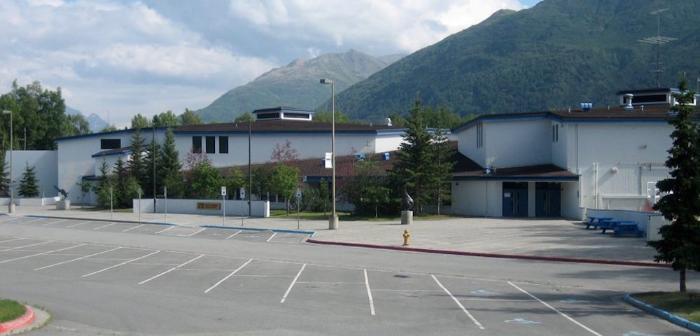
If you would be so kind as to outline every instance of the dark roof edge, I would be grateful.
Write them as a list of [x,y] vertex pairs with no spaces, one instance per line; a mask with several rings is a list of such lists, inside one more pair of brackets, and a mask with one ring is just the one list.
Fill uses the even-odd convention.
[[[75,139],[82,138],[107,135],[125,133],[129,133],[133,132],[136,128],[129,128],[127,129],[123,129],[114,131],[102,132],[93,133],[78,135],[60,137],[55,139],[54,141],[59,141]],[[165,130],[169,128],[176,129],[177,127],[155,127],[156,131]],[[141,131],[144,132],[147,130],[152,132],[153,128],[149,127],[147,128],[141,128]]]

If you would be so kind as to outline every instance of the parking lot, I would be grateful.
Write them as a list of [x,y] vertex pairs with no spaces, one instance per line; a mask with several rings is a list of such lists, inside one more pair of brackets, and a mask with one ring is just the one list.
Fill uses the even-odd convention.
[[[0,295],[14,294],[14,290],[54,312],[54,323],[31,334],[42,335],[142,334],[147,335],[198,334],[228,335],[234,332],[275,335],[279,334],[484,335],[687,335],[691,333],[628,306],[620,301],[620,294],[605,289],[605,282],[586,286],[574,286],[510,276],[491,276],[482,272],[432,272],[408,265],[393,268],[350,265],[346,262],[318,262],[294,253],[310,248],[315,252],[332,256],[351,255],[378,260],[411,254],[300,245],[303,239],[269,232],[245,232],[241,230],[175,227],[171,226],[29,218],[10,220],[4,217],[0,225]],[[196,240],[204,243],[216,241],[223,246],[240,246],[251,253],[238,251],[224,254],[165,248],[157,243],[166,237],[173,243]],[[131,239],[116,239],[113,245],[89,237],[111,233],[145,236],[149,244],[117,244]],[[522,265],[535,275],[561,264],[498,262],[504,265]],[[252,246],[278,251],[287,258],[273,258],[253,251]],[[437,264],[444,262],[443,256],[415,256]],[[64,235],[52,235],[51,239],[41,238],[41,231],[49,228]],[[2,229],[19,228],[24,235],[8,234]],[[475,259],[448,257],[455,261],[469,262]],[[67,239],[74,232],[81,232],[80,239]],[[455,263],[453,270],[462,269]]]

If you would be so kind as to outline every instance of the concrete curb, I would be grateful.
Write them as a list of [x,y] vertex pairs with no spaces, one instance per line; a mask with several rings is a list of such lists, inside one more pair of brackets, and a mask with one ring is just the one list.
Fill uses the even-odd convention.
[[685,319],[681,317],[658,308],[639,300],[634,298],[628,292],[623,298],[624,301],[631,305],[648,313],[656,316],[666,320],[674,324],[688,329],[695,332],[700,333],[700,324]]
[[2,323],[0,323],[0,333],[8,333],[12,331],[26,327],[32,323],[35,318],[35,314],[33,309],[29,306],[25,305],[26,310],[24,314],[18,318],[14,320]]
[[614,260],[592,259],[564,257],[550,257],[544,256],[522,255],[503,254],[447,250],[423,248],[415,248],[398,246],[343,242],[318,240],[314,239],[307,239],[308,243],[327,245],[333,245],[355,247],[369,248],[423,253],[471,256],[493,258],[544,261],[581,263],[616,265],[631,266],[652,267],[669,268],[670,265],[647,262],[621,261]]
[[280,233],[284,233],[303,234],[311,236],[315,235],[315,231],[296,230],[284,229],[267,229],[263,228],[245,227],[228,226],[214,225],[201,225],[200,227],[208,228],[231,229],[241,230],[260,231],[270,231]]
[[91,218],[71,217],[55,216],[33,215],[28,215],[23,217],[38,218],[63,219],[74,220],[86,220],[93,221],[112,222],[129,223],[144,224],[163,225],[172,226],[177,224],[160,222],[140,221],[113,219]]

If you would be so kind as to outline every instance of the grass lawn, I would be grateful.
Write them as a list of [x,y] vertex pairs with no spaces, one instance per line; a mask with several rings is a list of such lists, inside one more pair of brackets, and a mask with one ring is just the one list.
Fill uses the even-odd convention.
[[649,293],[635,294],[634,297],[644,302],[682,317],[690,321],[700,323],[700,293],[696,292],[691,292],[684,294],[676,292],[669,293],[655,292]]
[[[344,221],[393,221],[391,220],[400,221],[400,216],[378,216],[380,217],[354,215],[348,212],[338,212],[339,220]],[[299,213],[299,218],[307,220],[325,220],[329,218],[330,212],[325,214],[322,212],[313,212],[303,211]],[[282,209],[283,210],[271,210],[271,217],[289,218],[296,219],[297,215],[296,211],[290,211],[289,215],[287,215],[286,211]],[[445,215],[420,215],[418,216],[414,216],[414,220],[435,220],[451,218],[451,216]]]
[[21,316],[25,313],[25,307],[15,301],[2,299],[0,301],[0,323],[10,321],[15,319]]

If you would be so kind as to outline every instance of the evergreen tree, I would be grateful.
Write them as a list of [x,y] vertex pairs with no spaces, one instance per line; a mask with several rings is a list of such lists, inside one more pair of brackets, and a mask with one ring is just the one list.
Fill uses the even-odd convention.
[[161,174],[163,180],[162,184],[168,188],[168,196],[174,198],[183,197],[185,190],[183,176],[181,171],[182,166],[179,160],[178,153],[176,148],[174,135],[172,130],[168,129],[166,132],[165,139],[162,150],[160,152],[158,165],[160,165],[159,171]]
[[8,167],[5,161],[6,152],[2,151],[0,154],[0,196],[9,196],[9,176]]
[[700,270],[700,223],[698,219],[700,212],[700,139],[698,132],[698,127],[693,120],[693,111],[690,105],[694,98],[694,93],[688,90],[687,83],[683,81],[679,85],[680,93],[674,95],[678,104],[670,108],[676,115],[670,122],[674,129],[671,135],[673,142],[666,164],[670,171],[670,178],[658,182],[657,186],[661,192],[666,194],[657,203],[654,208],[662,213],[671,224],[662,227],[659,232],[663,236],[661,240],[649,243],[658,253],[655,257],[655,261],[671,263],[674,270],[679,271],[679,289],[681,293],[686,293],[686,273],[687,269]]
[[432,145],[434,149],[432,152],[434,157],[431,161],[432,165],[432,179],[431,183],[435,196],[437,215],[441,214],[441,209],[442,201],[450,198],[450,185],[452,178],[452,173],[454,165],[454,157],[455,151],[450,145],[444,128],[439,128],[434,131]]
[[35,171],[35,167],[27,165],[21,179],[19,189],[19,195],[23,197],[38,197],[39,195],[38,182]]
[[100,177],[97,184],[94,187],[94,191],[97,197],[97,205],[102,208],[109,208],[112,200],[112,195],[114,191],[114,179],[110,174],[109,167],[104,159],[101,164],[99,169],[100,173]]
[[137,196],[132,193],[132,184],[135,180],[130,175],[130,173],[123,160],[120,158],[115,162],[114,173],[115,177],[113,195],[114,206],[118,208],[130,207],[131,200]]
[[[434,155],[433,150],[433,138],[426,128],[423,113],[423,109],[420,102],[416,101],[406,122],[406,131],[401,144],[397,153],[398,160],[391,173],[398,182],[411,195],[414,200],[414,212],[421,213],[424,204],[429,203],[432,197],[432,193],[430,189],[433,185],[433,180],[432,173]],[[403,189],[399,192],[403,193]]]
[[155,184],[156,190],[156,194],[159,194],[163,192],[162,186],[164,181],[162,171],[159,155],[160,157],[161,147],[157,142],[152,142],[146,146],[146,150],[144,158],[145,164],[145,171],[143,175],[143,189],[145,197],[153,197],[154,177],[154,164],[155,162],[156,176]]
[[139,128],[136,128],[132,135],[131,139],[130,150],[131,154],[128,161],[128,167],[129,175],[135,178],[144,190],[146,186],[145,179],[147,168],[144,157],[145,147],[145,141]]

